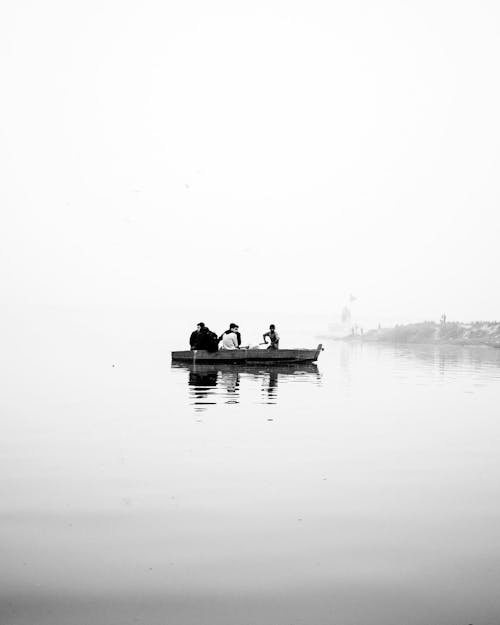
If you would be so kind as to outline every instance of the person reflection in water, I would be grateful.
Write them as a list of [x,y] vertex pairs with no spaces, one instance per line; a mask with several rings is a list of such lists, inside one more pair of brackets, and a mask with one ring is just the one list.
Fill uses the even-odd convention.
[[221,371],[220,380],[220,386],[224,388],[227,394],[227,398],[225,403],[238,403],[239,392],[240,378],[239,372],[236,370],[225,369]]
[[214,403],[216,402],[207,402],[206,400],[213,392],[213,387],[217,387],[217,382],[218,374],[217,370],[205,371],[202,372],[190,370],[189,375],[188,384],[193,387],[193,396],[195,400],[195,404]]
[[266,389],[268,397],[270,403],[275,403],[277,398],[278,376],[279,375],[277,371],[270,371],[269,374],[268,384]]

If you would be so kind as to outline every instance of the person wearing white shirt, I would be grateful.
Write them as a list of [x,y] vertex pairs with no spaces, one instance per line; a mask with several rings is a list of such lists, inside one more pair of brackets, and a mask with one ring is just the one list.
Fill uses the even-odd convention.
[[229,328],[229,330],[227,330],[219,337],[219,341],[222,341],[225,334],[228,334],[233,332],[236,334],[238,347],[242,346],[241,345],[241,335],[239,332],[239,327],[238,325],[234,323],[230,323]]
[[239,349],[237,336],[235,332],[231,331],[223,334],[222,339],[222,350],[232,350]]

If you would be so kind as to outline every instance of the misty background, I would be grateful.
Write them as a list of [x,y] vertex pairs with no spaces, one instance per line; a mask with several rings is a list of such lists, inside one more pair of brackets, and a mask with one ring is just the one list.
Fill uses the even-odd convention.
[[93,328],[97,334],[133,332],[160,339],[162,326],[179,334],[179,349],[200,319],[220,332],[233,319],[247,330],[244,339],[253,340],[271,322],[288,327],[307,326],[312,337],[338,319],[349,292],[357,296],[358,315],[367,325],[436,319],[445,311],[450,320],[498,319],[500,295],[497,285],[500,117],[499,8],[495,2],[251,2],[28,2],[4,2],[0,10],[0,67],[3,96],[0,101],[0,168],[2,316],[4,332],[25,342],[65,329],[68,337]]
[[[420,320],[500,320],[498,224],[500,135],[500,4],[487,1],[269,2],[3,0],[0,4],[0,381],[0,527],[3,539],[0,575],[0,621],[5,624],[72,625],[109,622],[188,625],[202,621],[229,625],[302,622],[357,624],[499,623],[500,422],[498,418],[499,349],[329,341],[322,339],[349,305],[352,323],[365,328]],[[244,371],[171,367],[170,350],[187,349],[189,335],[200,320],[219,332],[238,322],[244,343],[257,343],[271,322],[277,324],[281,347],[312,347],[325,342],[317,367]]]

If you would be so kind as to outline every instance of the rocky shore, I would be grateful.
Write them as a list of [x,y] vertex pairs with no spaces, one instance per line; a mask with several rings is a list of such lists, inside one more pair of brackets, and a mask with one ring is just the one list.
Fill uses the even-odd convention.
[[492,322],[478,321],[469,323],[457,322],[440,322],[426,321],[418,323],[402,325],[397,325],[392,328],[380,328],[352,334],[345,337],[343,340],[369,342],[416,343],[469,345],[485,345],[500,348],[500,322]]

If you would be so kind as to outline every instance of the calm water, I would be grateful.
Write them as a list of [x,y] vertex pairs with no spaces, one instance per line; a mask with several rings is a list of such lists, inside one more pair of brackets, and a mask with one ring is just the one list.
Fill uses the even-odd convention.
[[352,345],[328,342],[317,366],[232,368],[171,366],[166,350],[135,353],[89,349],[78,363],[66,359],[68,351],[51,354],[49,367],[42,358],[9,363],[8,382],[0,398],[2,429],[0,448],[1,517],[0,618],[2,625],[142,624],[267,625],[402,625],[492,625],[500,623],[500,350],[482,349]]

